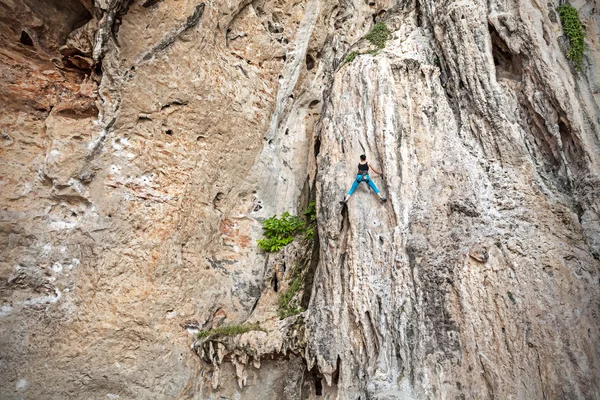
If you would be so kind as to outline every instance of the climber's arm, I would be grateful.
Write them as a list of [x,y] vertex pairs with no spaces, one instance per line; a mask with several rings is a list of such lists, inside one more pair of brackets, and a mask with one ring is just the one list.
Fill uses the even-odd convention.
[[377,170],[378,169],[375,169],[369,162],[369,166],[376,174],[381,175],[382,175],[382,172]]

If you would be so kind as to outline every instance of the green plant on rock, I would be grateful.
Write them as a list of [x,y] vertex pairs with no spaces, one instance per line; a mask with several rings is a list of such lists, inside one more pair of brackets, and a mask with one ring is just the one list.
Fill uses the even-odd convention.
[[382,23],[377,23],[365,37],[368,40],[379,49],[384,49],[386,42],[390,36],[390,32],[386,24]]
[[307,227],[305,230],[304,234],[304,238],[308,240],[313,240],[315,237],[315,231],[314,227]]
[[303,214],[306,218],[308,223],[317,221],[316,220],[316,201],[313,201],[308,204],[307,208],[303,211]]
[[312,240],[315,238],[316,218],[316,201],[313,201],[308,204],[307,208],[302,212],[306,220],[304,228],[304,238],[308,240]]
[[567,57],[572,61],[578,71],[581,71],[582,67],[582,61],[584,49],[584,42],[585,32],[578,15],[577,9],[568,4],[562,4],[557,8],[563,29],[569,40],[570,44],[570,49],[567,53]]
[[212,329],[208,330],[202,330],[197,333],[197,338],[200,339],[211,337],[214,338],[228,336],[233,336],[242,334],[251,331],[265,331],[259,326],[261,325],[257,324],[235,325],[231,325]]
[[276,252],[280,250],[285,246],[292,242],[297,234],[304,233],[304,237],[311,240],[315,238],[316,215],[316,202],[313,200],[303,212],[305,220],[297,216],[292,215],[287,212],[283,213],[280,218],[273,216],[267,219],[262,222],[265,238],[258,240],[258,246],[262,249],[268,252]]
[[296,295],[301,288],[303,280],[301,274],[297,274],[292,280],[289,285],[285,292],[281,294],[279,301],[278,314],[281,319],[291,316],[296,315],[304,311],[304,309],[298,304],[298,300]]
[[294,240],[295,235],[303,230],[305,223],[298,217],[285,212],[280,218],[273,216],[263,221],[262,224],[266,238],[258,240],[258,246],[262,249],[268,252],[276,252]]
[[344,64],[349,63],[351,63],[360,53],[357,51],[352,51],[352,52],[348,54],[344,60]]
[[[311,201],[302,212],[303,218],[291,215],[287,212],[283,214],[280,219],[274,216],[262,222],[263,227],[266,238],[257,241],[260,248],[269,252],[279,251],[283,247],[292,242],[297,234],[303,233],[306,240],[311,241],[315,241],[317,217],[316,201]],[[296,315],[304,311],[299,294],[306,283],[307,275],[305,263],[301,261],[294,266],[290,273],[290,279],[287,289],[280,294],[278,308],[278,314],[281,319]],[[310,249],[310,243],[306,243],[305,249]]]

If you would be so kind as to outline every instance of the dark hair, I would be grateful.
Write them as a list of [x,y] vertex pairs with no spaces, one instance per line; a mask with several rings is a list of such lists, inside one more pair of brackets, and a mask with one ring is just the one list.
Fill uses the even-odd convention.
[[366,159],[366,155],[362,154],[364,155],[360,155],[360,159],[363,161],[367,160]]

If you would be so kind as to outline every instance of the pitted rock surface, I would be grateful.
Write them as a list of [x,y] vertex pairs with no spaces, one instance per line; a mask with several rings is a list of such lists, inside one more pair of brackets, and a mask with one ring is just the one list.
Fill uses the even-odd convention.
[[[0,0],[0,150],[2,166],[0,204],[0,383],[2,398],[147,399],[506,399],[600,399],[600,199],[600,13],[592,0],[573,1],[586,31],[583,70],[579,73],[565,56],[569,45],[556,11],[559,1],[307,0],[110,0]],[[261,220],[286,211],[299,216],[314,199],[318,208],[315,240],[299,237],[279,254],[265,254],[255,242],[262,237]],[[388,199],[384,204],[363,184],[344,206],[339,203],[353,182],[360,153],[384,174],[370,176]],[[262,329],[203,342],[194,336],[198,331],[252,322]],[[302,284],[293,295],[303,312],[281,320],[280,299],[299,278]],[[391,34],[380,50],[364,38],[377,22],[385,24]]]

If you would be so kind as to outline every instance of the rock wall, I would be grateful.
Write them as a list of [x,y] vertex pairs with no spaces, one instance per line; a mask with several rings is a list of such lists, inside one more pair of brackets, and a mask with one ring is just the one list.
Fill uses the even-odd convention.
[[[549,10],[530,7],[510,8],[501,4],[437,3],[422,2],[419,9],[406,5],[388,23],[396,28],[393,39],[377,57],[362,56],[337,71],[324,117],[317,183],[321,216],[322,258],[309,316],[311,337],[309,352],[329,382],[338,367],[341,398],[438,398],[597,398],[598,361],[598,267],[597,228],[587,229],[587,214],[597,221],[598,199],[598,130],[596,109],[580,98],[579,89],[589,99],[595,96],[589,82],[568,73],[557,41],[546,43],[543,37],[561,32],[547,16]],[[383,205],[364,189],[342,210],[333,204],[353,176],[349,167],[363,151],[384,171],[384,179],[376,181],[389,195],[389,204]]]
[[[0,0],[0,95],[3,164],[0,221],[0,314],[1,344],[0,383],[4,398],[246,399],[599,398],[600,220],[599,15],[593,1],[574,1],[586,29],[584,68],[578,73],[564,55],[568,45],[553,4],[533,1],[245,0],[46,1]],[[263,253],[256,246],[263,218],[286,211],[299,215],[313,198],[318,202],[316,242],[297,240],[277,256]],[[383,205],[363,184],[345,206],[338,204],[353,181],[358,155],[364,153],[385,174],[374,181],[389,198]],[[280,320],[277,305],[300,269],[303,286],[294,296],[307,311]],[[194,339],[196,331],[243,323],[258,323],[262,329],[227,338]],[[379,51],[364,37],[378,21],[389,27],[390,37]]]

